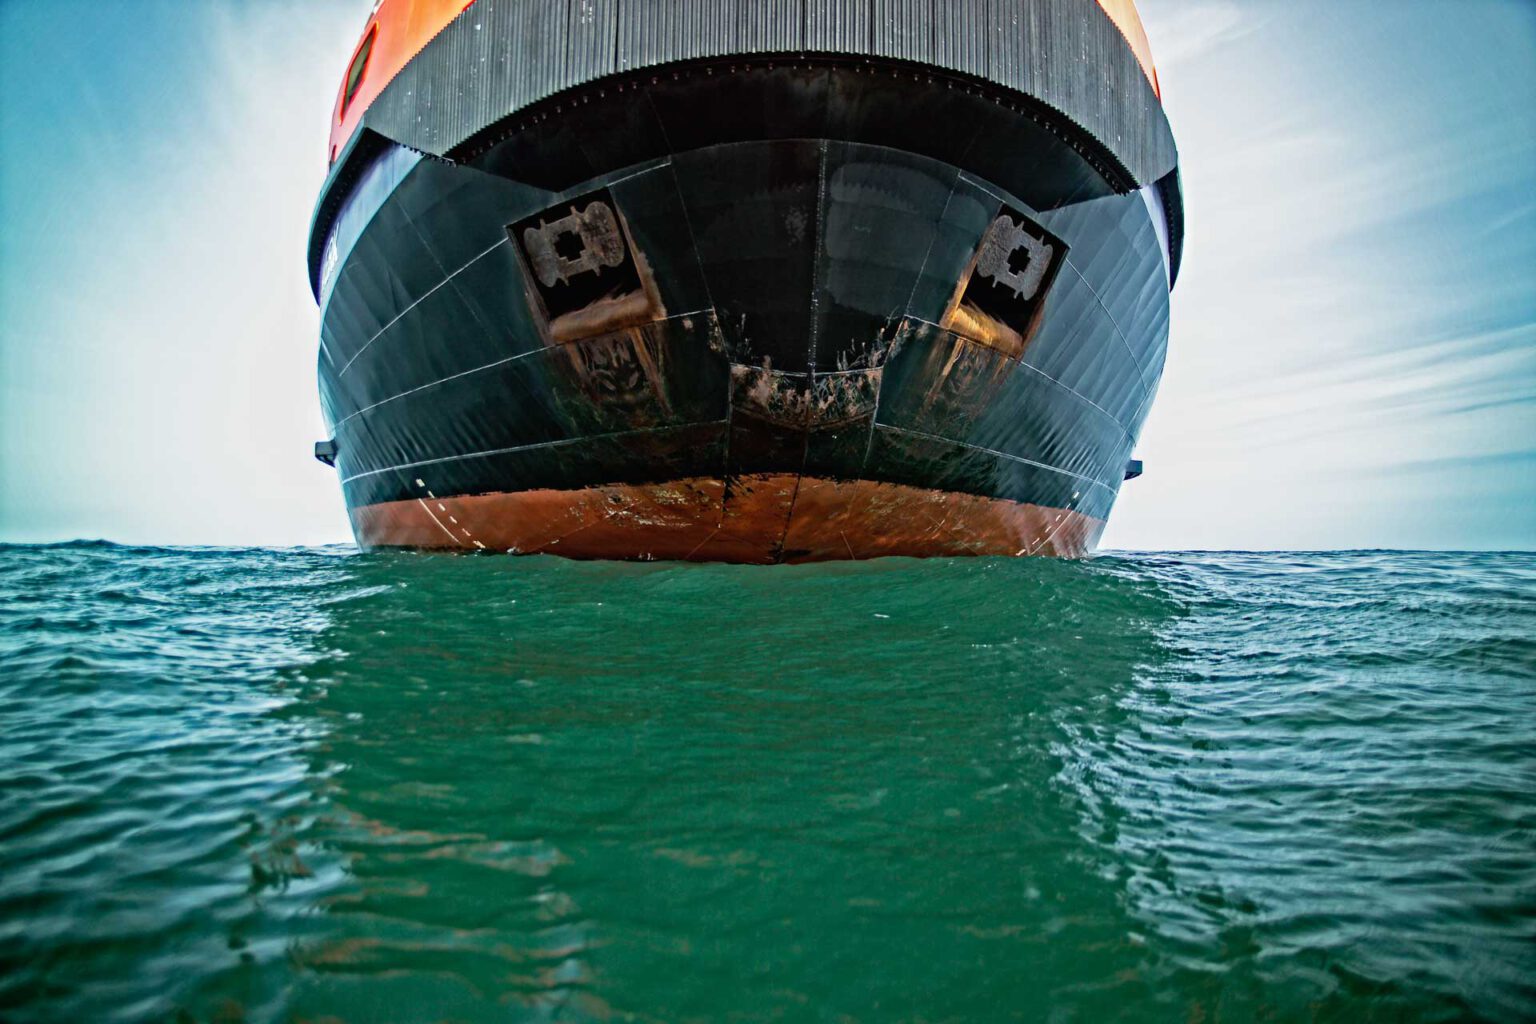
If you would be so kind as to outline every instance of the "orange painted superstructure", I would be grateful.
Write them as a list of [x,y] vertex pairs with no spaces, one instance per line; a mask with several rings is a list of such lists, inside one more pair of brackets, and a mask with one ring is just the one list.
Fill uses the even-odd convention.
[[1160,88],[1149,42],[1133,0],[1097,0],[1100,5],[1127,41],[1156,93],[1160,97]]
[[[474,4],[477,0],[378,0],[348,61],[333,111],[329,150],[331,163],[357,128],[366,109],[395,75],[461,12]],[[1157,95],[1161,95],[1146,33],[1132,0],[1096,0],[1127,41]],[[352,98],[347,102],[345,95],[350,70],[372,35],[372,43]]]
[[[330,161],[334,162],[341,149],[357,128],[364,112],[391,79],[445,27],[476,0],[378,0],[348,61],[333,111],[330,138]],[[371,34],[373,40],[355,92],[350,101],[344,103],[348,73]]]

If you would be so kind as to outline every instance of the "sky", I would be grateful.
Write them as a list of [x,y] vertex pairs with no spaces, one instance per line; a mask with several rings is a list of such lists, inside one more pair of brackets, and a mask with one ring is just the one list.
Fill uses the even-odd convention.
[[[1188,226],[1165,378],[1137,451],[1147,474],[1125,485],[1102,544],[1117,549],[1536,548],[1536,0],[1141,0],[1181,160]],[[371,0],[307,0],[0,0],[0,542],[98,538],[145,544],[315,544],[351,539],[336,476],[310,455],[323,430],[314,381],[319,317],[304,274],[307,227],[325,170],[326,129],[335,92]]]

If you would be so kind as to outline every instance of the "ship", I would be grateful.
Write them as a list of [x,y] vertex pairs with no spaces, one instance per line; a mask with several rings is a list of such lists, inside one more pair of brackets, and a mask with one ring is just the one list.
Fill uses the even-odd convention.
[[358,545],[614,559],[789,563],[896,556],[1081,556],[1095,549],[1123,482],[1141,472],[1133,451],[1162,375],[1184,232],[1178,157],[1144,28],[1131,0],[379,0],[346,67],[333,111],[327,175],[312,220],[306,263],[320,313],[318,388],[328,434],[314,454],[336,470]]

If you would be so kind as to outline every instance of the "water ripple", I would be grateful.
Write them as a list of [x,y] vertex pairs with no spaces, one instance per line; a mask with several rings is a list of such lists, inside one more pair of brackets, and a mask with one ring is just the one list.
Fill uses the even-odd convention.
[[0,549],[0,1015],[5,1021],[587,1019],[1527,1019],[1536,1015],[1536,801],[1536,557],[1526,555],[1217,553],[1106,557],[1084,562],[900,561],[815,567],[647,566],[294,550],[161,549],[79,544]]

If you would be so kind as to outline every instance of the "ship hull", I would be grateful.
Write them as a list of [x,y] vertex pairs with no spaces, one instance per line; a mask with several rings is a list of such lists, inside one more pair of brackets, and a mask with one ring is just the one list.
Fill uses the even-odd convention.
[[1164,192],[1154,185],[1118,192],[1081,141],[989,92],[930,77],[829,61],[694,67],[672,78],[606,84],[476,138],[451,164],[385,145],[364,168],[331,232],[322,279],[321,390],[354,531],[360,545],[561,554],[569,557],[783,562],[903,555],[1082,555],[1097,543],[1161,373],[1168,329],[1169,256]]

